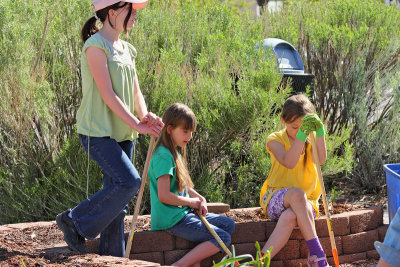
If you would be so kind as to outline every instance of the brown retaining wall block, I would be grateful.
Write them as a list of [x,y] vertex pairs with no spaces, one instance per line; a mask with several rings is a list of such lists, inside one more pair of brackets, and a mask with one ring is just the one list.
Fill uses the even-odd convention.
[[356,253],[369,251],[374,249],[374,244],[373,246],[374,241],[379,240],[378,230],[376,229],[375,229],[370,231],[353,234],[347,236],[343,236],[343,253],[346,254],[352,254]]
[[230,211],[230,206],[228,204],[222,203],[207,203],[207,206],[208,212],[214,213],[218,214],[228,212]]
[[353,215],[349,216],[350,220],[350,225],[351,233],[358,233],[366,231],[377,228],[379,224],[379,219],[376,215],[376,212],[373,210],[368,210],[367,212],[363,211],[355,211]]
[[[331,216],[331,222],[333,231],[337,236],[341,236],[346,235],[350,233],[349,219],[349,215],[346,213],[342,213],[344,214],[340,214]],[[320,237],[329,237],[329,232],[327,227],[327,223],[325,217],[321,217],[315,220],[317,235]]]
[[178,249],[189,249],[194,248],[197,243],[195,242],[190,241],[179,237],[175,237],[175,248]]
[[164,264],[169,265],[175,262],[181,258],[188,252],[191,250],[172,250],[170,251],[165,251],[164,254]]
[[378,229],[379,241],[382,242],[384,241],[384,238],[388,229],[389,224],[388,226],[387,224],[385,225],[379,226]]
[[233,244],[244,243],[260,241],[265,241],[266,239],[266,235],[267,223],[265,222],[245,222],[241,223],[236,223],[234,232],[231,239]]
[[274,258],[276,260],[282,260],[295,259],[300,258],[300,245],[299,240],[289,240],[285,246],[279,252]]
[[[131,253],[142,253],[146,252],[165,251],[175,250],[175,237],[171,235],[164,231],[141,231],[143,232],[138,232],[134,234],[132,244],[132,249]],[[128,235],[126,235],[127,240]]]

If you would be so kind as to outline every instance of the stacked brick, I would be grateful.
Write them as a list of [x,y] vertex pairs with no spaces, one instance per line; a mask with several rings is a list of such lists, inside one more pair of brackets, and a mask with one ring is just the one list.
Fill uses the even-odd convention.
[[[383,213],[382,208],[370,208],[363,210],[348,212],[332,216],[331,220],[336,242],[340,263],[349,263],[370,258],[378,258],[379,256],[374,248],[373,242],[377,240],[383,241],[388,226],[383,224]],[[130,256],[131,259],[135,259],[159,263],[162,265],[169,265],[180,258],[197,244],[177,237],[175,237],[163,231],[142,231],[134,234],[132,250]],[[264,221],[260,222],[247,222],[237,223],[235,231],[232,236],[232,243],[234,246],[236,255],[247,254],[252,254],[254,257],[256,252],[255,243],[257,241],[263,246],[275,227],[276,223],[269,221]],[[300,230],[294,230],[286,246],[276,255],[271,263],[271,267],[278,266],[293,266],[306,265],[306,261],[308,250]],[[322,245],[328,257],[330,265],[334,265],[328,231],[325,219],[321,218],[316,220],[316,229]],[[213,261],[218,262],[224,257],[224,253],[219,253],[202,262],[202,266],[212,266]],[[97,240],[94,240],[87,243],[92,252],[96,252]],[[240,209],[232,211],[240,212]]]

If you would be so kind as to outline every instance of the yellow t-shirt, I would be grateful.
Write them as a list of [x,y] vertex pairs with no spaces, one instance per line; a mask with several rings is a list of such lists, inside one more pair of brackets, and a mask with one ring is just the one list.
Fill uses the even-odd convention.
[[[304,165],[304,152],[301,156],[297,164],[293,169],[289,169],[279,163],[279,162],[266,145],[266,149],[271,154],[271,161],[272,165],[268,177],[264,183],[260,193],[260,204],[266,216],[268,217],[266,209],[272,195],[278,190],[285,188],[295,187],[303,189],[306,194],[308,199],[317,213],[317,217],[319,216],[318,207],[318,201],[321,194],[321,189],[317,174],[316,167],[312,159],[312,149],[311,144],[308,144],[306,151],[307,155],[306,162]],[[267,144],[271,141],[276,141],[283,144],[287,152],[290,148],[291,144],[285,128],[284,130],[270,134],[267,139]]]

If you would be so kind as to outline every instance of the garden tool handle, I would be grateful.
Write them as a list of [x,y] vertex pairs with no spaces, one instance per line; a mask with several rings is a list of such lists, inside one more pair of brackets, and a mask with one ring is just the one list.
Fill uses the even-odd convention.
[[153,151],[155,141],[155,137],[151,135],[151,138],[149,146],[147,153],[145,164],[143,171],[141,183],[136,203],[130,231],[129,236],[126,247],[125,254],[125,258],[129,258],[130,253],[133,239],[133,237],[136,226],[137,219],[140,209],[143,193],[147,178],[150,161]]
[[230,259],[232,256],[232,254],[226,246],[218,235],[211,226],[205,217],[199,213],[200,212],[196,210],[196,214],[198,215],[201,220],[205,225],[209,231],[213,236],[224,251],[228,256]]
[[329,212],[326,194],[323,178],[321,169],[320,164],[320,162],[316,145],[316,142],[313,130],[310,134],[311,143],[312,149],[312,153],[314,156],[314,160],[316,165],[317,173],[317,174],[321,188],[322,198],[325,212],[329,235],[332,249],[332,252],[334,260],[336,267],[339,267],[339,263],[337,249],[335,241],[334,234],[332,229],[331,220],[330,221],[331,216]]

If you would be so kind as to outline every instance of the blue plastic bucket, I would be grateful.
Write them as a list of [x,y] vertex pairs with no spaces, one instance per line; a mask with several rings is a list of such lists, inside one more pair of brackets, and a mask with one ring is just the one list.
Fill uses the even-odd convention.
[[400,206],[400,163],[398,164],[388,164],[384,165],[384,169],[386,173],[387,190],[388,198],[388,204],[389,224],[395,215],[397,210]]

